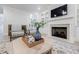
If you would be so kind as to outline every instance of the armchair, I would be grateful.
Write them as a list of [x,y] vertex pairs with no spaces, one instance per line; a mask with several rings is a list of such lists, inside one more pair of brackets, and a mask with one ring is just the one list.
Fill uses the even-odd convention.
[[26,25],[8,25],[8,34],[10,37],[10,41],[12,41],[12,38],[19,37],[23,36],[26,32]]

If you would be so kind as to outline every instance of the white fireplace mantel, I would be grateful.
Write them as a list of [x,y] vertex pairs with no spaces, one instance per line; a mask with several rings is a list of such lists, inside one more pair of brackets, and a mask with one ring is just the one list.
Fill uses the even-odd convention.
[[[69,40],[70,38],[70,24],[50,24],[50,28],[55,27],[67,27],[67,39],[65,40]],[[52,30],[51,29],[51,31],[52,31]],[[51,32],[51,34],[52,34],[52,33]]]
[[68,20],[74,18],[74,16],[70,16],[68,15],[66,16],[59,17],[51,18],[50,22],[51,21],[57,21],[64,20]]

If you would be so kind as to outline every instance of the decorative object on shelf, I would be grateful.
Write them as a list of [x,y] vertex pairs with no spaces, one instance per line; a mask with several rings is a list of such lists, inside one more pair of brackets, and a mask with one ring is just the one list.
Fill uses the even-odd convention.
[[39,41],[41,38],[41,33],[39,32],[39,28],[44,26],[46,23],[47,22],[42,21],[40,22],[35,22],[34,25],[36,28],[36,33],[34,35],[35,41]]
[[54,16],[55,17],[56,17],[55,13]]
[[63,10],[62,9],[62,14],[65,15],[67,14],[67,12]]
[[41,15],[41,21],[42,19],[45,23],[49,18],[50,13],[49,15],[50,12],[46,10],[47,11],[42,12]]

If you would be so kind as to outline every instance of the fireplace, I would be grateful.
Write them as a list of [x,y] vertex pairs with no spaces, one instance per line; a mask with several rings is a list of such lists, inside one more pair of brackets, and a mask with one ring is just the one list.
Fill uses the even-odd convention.
[[52,36],[53,36],[61,38],[67,39],[67,27],[52,27]]

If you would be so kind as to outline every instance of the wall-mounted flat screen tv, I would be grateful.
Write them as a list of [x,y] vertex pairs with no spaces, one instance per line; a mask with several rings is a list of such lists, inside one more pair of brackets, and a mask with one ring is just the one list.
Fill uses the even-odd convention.
[[51,11],[51,18],[62,16],[67,15],[67,4],[64,5],[59,7],[52,10]]

